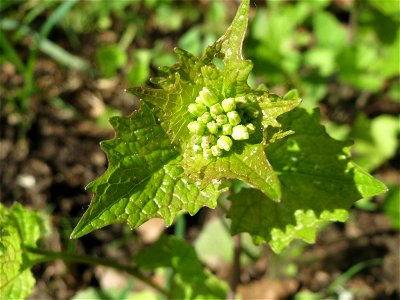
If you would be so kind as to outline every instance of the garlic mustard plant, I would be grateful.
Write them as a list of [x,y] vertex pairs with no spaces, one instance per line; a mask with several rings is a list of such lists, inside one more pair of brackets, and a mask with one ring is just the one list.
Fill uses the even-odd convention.
[[95,194],[89,207],[72,233],[72,237],[77,238],[111,223],[126,222],[134,229],[151,218],[163,218],[167,226],[171,225],[179,212],[185,211],[192,215],[205,206],[215,209],[219,195],[232,187],[233,179],[242,181],[247,186],[236,193],[231,192],[229,199],[232,204],[228,212],[232,233],[248,232],[257,243],[268,242],[277,253],[297,237],[313,243],[318,225],[327,221],[345,221],[350,207],[357,200],[384,192],[386,187],[352,162],[348,151],[350,143],[337,141],[329,137],[319,122],[318,110],[308,111],[298,107],[301,101],[297,92],[293,90],[281,97],[262,88],[254,89],[246,83],[253,66],[251,61],[243,57],[242,48],[247,26],[250,5],[249,0],[243,0],[231,25],[224,35],[197,57],[182,49],[174,49],[180,60],[174,65],[160,68],[160,76],[150,79],[155,87],[138,86],[127,90],[141,99],[141,108],[128,117],[113,117],[110,121],[116,132],[115,139],[102,142],[101,146],[108,156],[109,166],[106,173],[86,187]]

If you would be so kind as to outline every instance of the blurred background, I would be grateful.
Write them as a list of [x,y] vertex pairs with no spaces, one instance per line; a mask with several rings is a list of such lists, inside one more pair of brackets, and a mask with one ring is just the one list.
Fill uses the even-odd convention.
[[[72,229],[89,204],[91,195],[83,189],[91,181],[102,174],[107,166],[106,157],[99,147],[99,141],[114,137],[108,120],[111,115],[128,115],[138,107],[138,100],[123,91],[133,85],[149,84],[148,78],[157,74],[157,67],[172,64],[177,61],[172,49],[177,46],[198,55],[224,33],[236,11],[240,1],[228,0],[140,0],[91,1],[1,0],[0,5],[0,199],[6,206],[15,201],[50,214],[54,230],[46,245],[50,249],[84,253],[113,258],[128,264],[132,255],[156,239],[164,230],[162,222],[150,221],[133,233],[126,225],[113,225],[93,233],[77,241],[68,239]],[[354,160],[388,186],[390,191],[382,196],[357,202],[347,223],[326,225],[315,246],[296,242],[278,257],[266,246],[255,246],[247,239],[248,254],[245,259],[240,289],[244,299],[273,297],[281,299],[320,299],[331,294],[340,299],[398,299],[400,295],[399,278],[400,179],[399,124],[400,102],[400,3],[396,0],[251,0],[251,17],[244,49],[245,57],[253,61],[254,67],[249,83],[253,88],[263,83],[272,91],[280,95],[296,87],[303,99],[303,108],[319,108],[328,132],[336,139],[352,139],[355,143],[352,149]],[[121,291],[132,290],[132,279],[105,269],[58,262],[34,267],[37,284],[32,299],[102,299],[99,295],[107,295],[108,299],[120,299]],[[203,209],[197,216],[187,218],[186,236],[195,246],[203,262],[222,278],[227,278],[232,258],[232,239],[221,221],[222,211]],[[208,245],[215,243],[215,237],[221,245],[217,252]],[[271,294],[253,294],[267,290]],[[141,289],[140,282],[134,288]]]

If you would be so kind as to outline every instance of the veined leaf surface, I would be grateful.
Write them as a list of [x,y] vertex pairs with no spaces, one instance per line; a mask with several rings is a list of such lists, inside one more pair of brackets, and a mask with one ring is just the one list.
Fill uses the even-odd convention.
[[232,220],[232,233],[249,232],[256,242],[268,242],[277,253],[285,247],[294,239],[299,238],[309,242],[313,242],[319,224],[327,221],[346,221],[348,214],[348,210],[355,201],[382,193],[386,191],[386,187],[380,182],[352,162],[348,150],[350,143],[337,141],[329,137],[319,122],[319,114],[317,110],[309,112],[302,109],[297,109],[282,116],[279,120],[285,129],[293,129],[296,133],[265,147],[273,167],[276,171],[282,186],[282,201],[278,203],[270,202],[261,192],[254,189],[242,189],[238,194],[231,196],[232,206],[228,215]]
[[179,153],[174,148],[161,127],[156,121],[146,103],[142,103],[141,108],[130,116],[125,118],[117,117],[112,118],[111,122],[116,132],[116,138],[101,143],[102,148],[107,154],[109,161],[109,166],[105,174],[88,185],[88,189],[95,194],[88,209],[72,233],[72,237],[77,238],[109,224],[126,221],[133,229],[149,219],[156,217],[163,218],[167,226],[171,225],[177,213],[184,210],[193,215],[203,206],[215,207],[218,196],[220,192],[218,184],[213,184],[202,187],[189,183],[179,163],[181,159]]
[[9,210],[0,204],[0,294],[2,299],[24,299],[30,295],[35,284],[35,280],[30,269],[32,265],[31,262],[35,255],[28,253],[23,247],[28,246],[35,247],[38,240],[46,234],[46,221],[37,213],[26,209],[18,203],[15,203]]
[[[265,130],[270,126],[279,127],[279,122],[275,119],[280,115],[291,110],[300,103],[299,99],[282,99],[265,91],[251,89],[247,82],[250,73],[253,66],[252,61],[243,59],[242,46],[248,22],[249,0],[244,0],[241,5],[231,25],[223,36],[212,45],[206,48],[202,56],[198,58],[183,50],[176,49],[179,59],[178,63],[170,67],[161,68],[166,75],[152,80],[158,88],[140,87],[135,87],[128,90],[148,104],[172,142],[183,156],[181,164],[186,175],[194,182],[200,182],[203,187],[223,178],[239,178],[255,188],[259,189],[274,201],[280,201],[280,184],[263,151]],[[193,119],[187,108],[190,104],[195,103],[196,98],[204,87],[208,89],[217,97],[219,102],[227,98],[242,97],[248,102],[254,104],[260,114],[256,124],[258,137],[245,141],[237,142],[232,149],[220,157],[216,158],[205,158],[201,155],[196,155],[191,148],[191,140],[192,136],[187,127]]]

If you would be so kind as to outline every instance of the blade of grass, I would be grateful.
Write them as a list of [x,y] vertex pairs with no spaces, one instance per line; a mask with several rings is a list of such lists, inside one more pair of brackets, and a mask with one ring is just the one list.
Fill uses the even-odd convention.
[[[74,69],[81,70],[86,70],[90,69],[90,64],[84,59],[70,53],[56,44],[44,37],[38,45],[39,49],[51,57],[58,62],[64,65]],[[0,29],[5,30],[18,30],[20,34],[25,35],[34,35],[38,36],[38,33],[32,30],[29,26],[20,24],[14,20],[6,18],[2,19],[4,20],[0,20]],[[33,40],[37,41],[39,39],[37,37]]]
[[87,70],[90,68],[90,64],[85,60],[80,57],[74,55],[70,53],[56,44],[47,39],[43,39],[39,45],[40,50],[56,60],[58,62],[73,69],[80,70]]
[[55,3],[49,2],[39,2],[39,3],[30,9],[26,14],[23,19],[21,23],[25,25],[27,25],[29,24],[45,11],[47,8],[48,10],[49,5],[53,5]]
[[77,3],[77,0],[71,0],[63,2],[62,2],[46,21],[41,28],[40,33],[40,38],[43,38],[48,36],[48,35],[56,24],[60,22],[64,15],[68,13],[71,8]]
[[351,267],[345,272],[341,275],[328,287],[327,292],[329,294],[336,292],[339,287],[342,286],[348,281],[356,274],[368,267],[376,265],[381,265],[382,263],[382,259],[378,258],[374,259],[373,259],[366,261],[357,263]]
[[10,61],[17,69],[21,74],[23,74],[25,69],[23,63],[20,58],[18,54],[3,32],[4,31],[0,30],[0,45],[6,55],[6,56]]

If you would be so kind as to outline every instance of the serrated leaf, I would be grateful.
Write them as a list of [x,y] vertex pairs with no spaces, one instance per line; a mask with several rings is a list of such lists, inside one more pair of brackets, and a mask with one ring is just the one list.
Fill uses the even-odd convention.
[[220,280],[209,272],[204,269],[196,254],[195,249],[190,245],[178,238],[171,236],[162,236],[158,241],[135,256],[134,261],[138,266],[143,268],[152,269],[159,267],[169,267],[173,269],[172,281],[169,295],[171,299],[226,299],[227,289],[227,284]]
[[179,164],[180,156],[161,127],[155,119],[146,103],[142,103],[141,108],[129,117],[114,117],[110,121],[116,132],[115,138],[101,143],[102,149],[106,152],[109,162],[109,166],[105,174],[88,185],[87,189],[93,192],[94,196],[88,209],[74,230],[71,236],[77,238],[109,224],[126,221],[133,229],[149,219],[156,217],[163,218],[167,226],[171,225],[177,213],[184,210],[193,215],[203,206],[214,208],[220,191],[218,184],[213,184],[202,187],[189,183]]
[[241,179],[253,187],[259,189],[265,194],[275,201],[279,201],[281,193],[279,181],[264,153],[264,143],[260,142],[253,145],[245,143],[238,143],[234,147],[234,153],[219,158],[215,160],[210,160],[203,157],[202,154],[195,154],[191,151],[186,151],[182,164],[189,177],[193,181],[202,181],[205,185],[222,178],[233,179]]
[[34,257],[24,250],[24,246],[36,246],[36,242],[45,235],[45,221],[35,212],[29,211],[16,202],[10,209],[7,209],[0,204],[0,295],[6,299],[23,299],[29,296],[34,286],[35,280],[30,270],[31,265],[30,261]]
[[[128,90],[143,99],[150,107],[178,151],[183,154],[182,166],[186,175],[194,182],[200,182],[202,186],[217,182],[224,178],[239,178],[254,187],[259,189],[276,202],[280,200],[280,191],[279,182],[265,155],[263,149],[265,141],[263,136],[268,126],[278,127],[281,125],[275,120],[278,116],[292,109],[299,104],[300,100],[283,99],[271,94],[267,91],[252,90],[247,83],[250,72],[253,66],[252,62],[243,58],[242,51],[242,46],[248,22],[249,0],[243,0],[231,25],[223,36],[212,45],[206,48],[202,56],[198,58],[183,50],[176,49],[179,59],[178,63],[169,68],[161,68],[167,75],[151,80],[160,88],[136,87]],[[237,142],[227,154],[220,158],[214,159],[205,158],[201,155],[195,155],[190,143],[192,136],[187,127],[194,117],[188,111],[189,104],[195,103],[196,98],[205,86],[221,101],[230,97],[245,97],[248,102],[254,103],[260,114],[257,127],[259,137],[245,142]]]
[[334,140],[327,135],[324,128],[319,123],[319,114],[317,110],[310,112],[301,109],[297,109],[282,116],[279,120],[284,129],[293,129],[296,133],[267,146],[266,151],[272,165],[277,173],[282,186],[282,200],[279,204],[271,202],[259,191],[252,189],[243,189],[237,194],[231,197],[232,205],[228,215],[232,220],[232,233],[249,232],[256,242],[268,242],[274,251],[278,252],[288,245],[293,239],[299,238],[309,242],[314,242],[316,230],[320,223],[328,221],[346,221],[348,210],[354,202],[362,198],[384,193],[387,189],[384,185],[352,162],[348,152],[349,143]]

